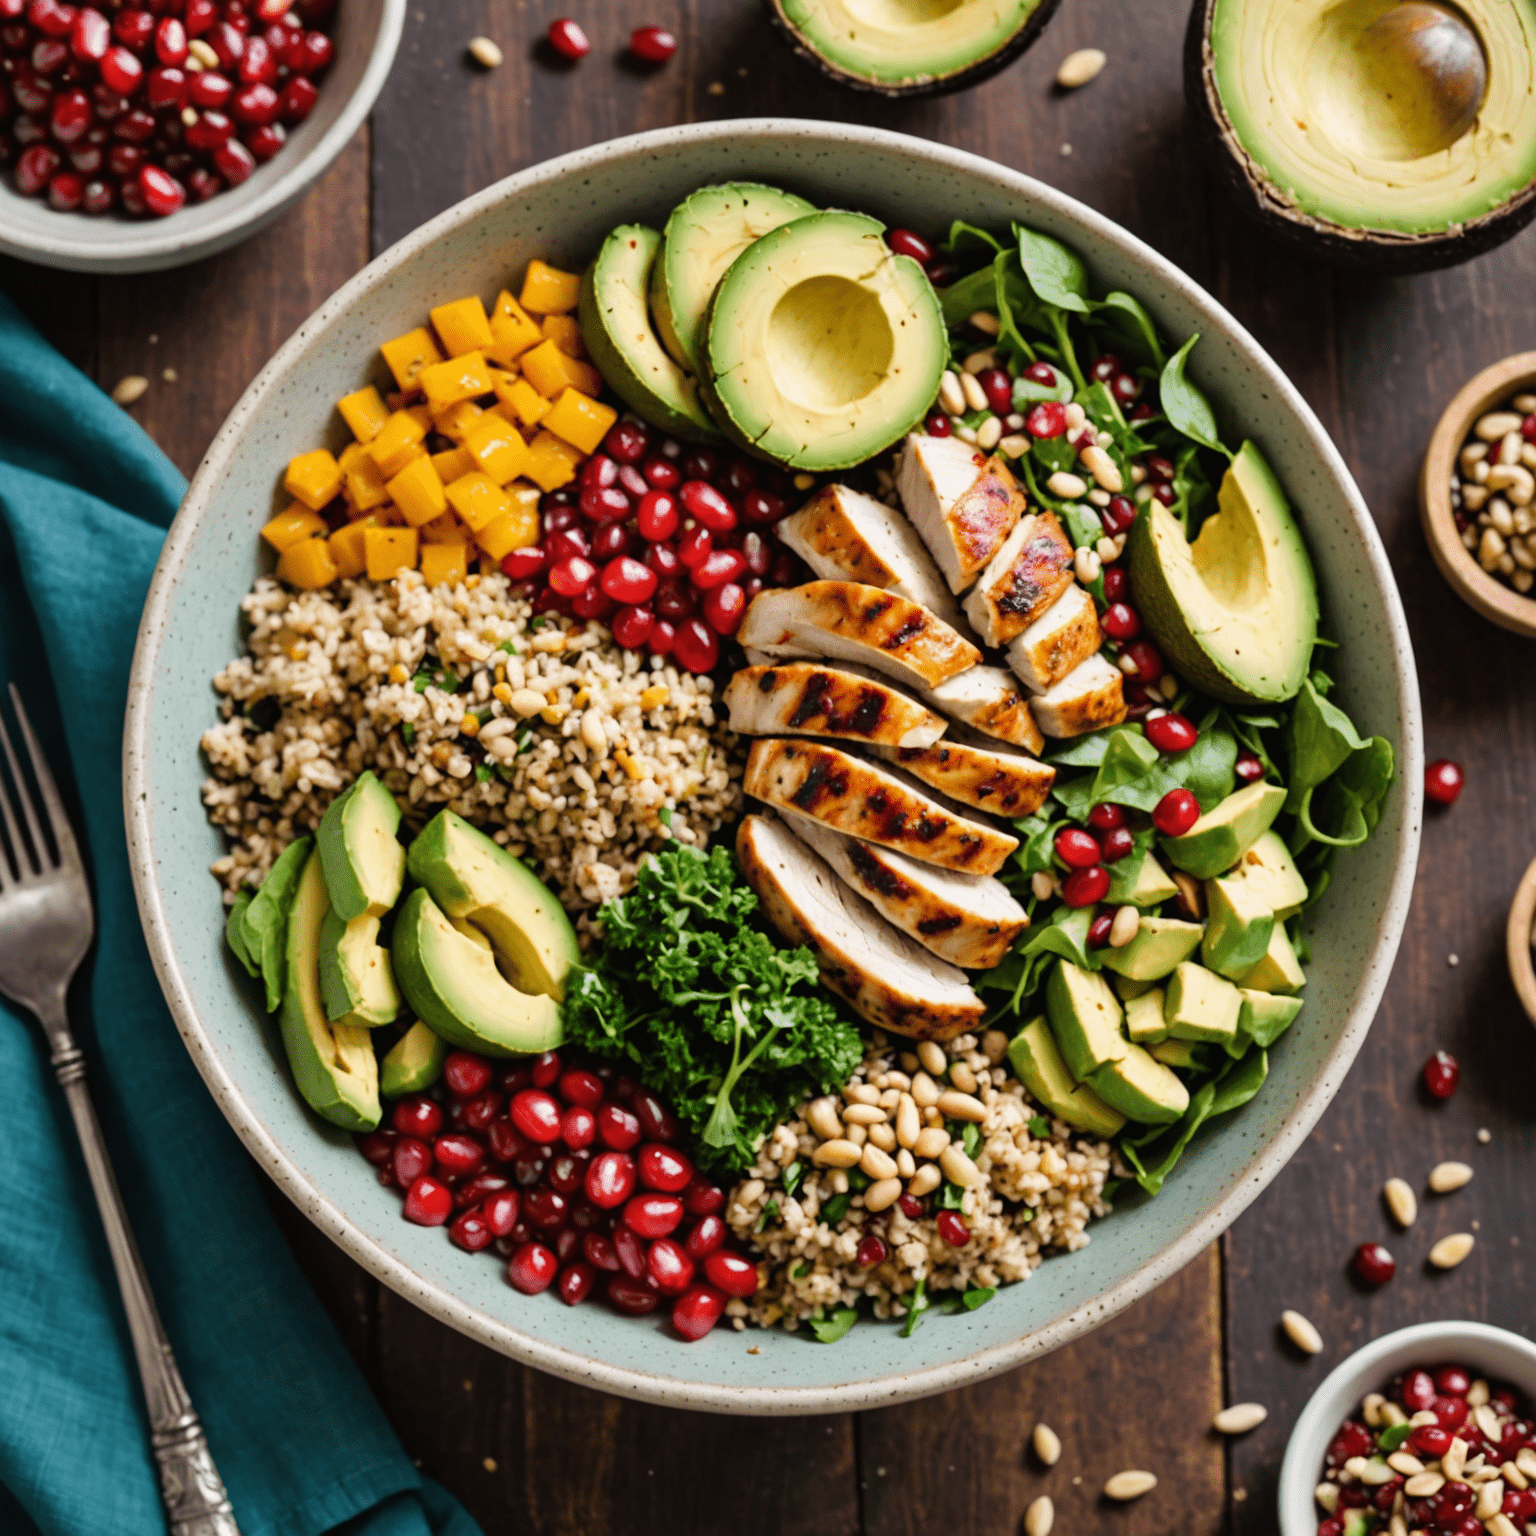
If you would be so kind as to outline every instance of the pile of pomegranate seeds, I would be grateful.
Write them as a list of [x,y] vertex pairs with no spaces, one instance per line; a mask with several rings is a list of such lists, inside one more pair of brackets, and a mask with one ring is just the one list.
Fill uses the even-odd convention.
[[46,196],[54,209],[100,215],[117,208],[133,216],[166,216],[182,208],[189,195],[200,202],[242,182],[283,147],[287,129],[307,117],[318,99],[316,80],[330,67],[334,52],[331,40],[318,26],[334,9],[336,0],[148,0],[110,12],[51,0],[0,0],[0,163],[14,162],[14,184],[25,196]]
[[576,484],[543,496],[539,541],[504,557],[501,570],[532,596],[534,609],[605,622],[621,648],[672,657],[682,669],[707,673],[720,661],[720,640],[735,635],[748,603],[766,585],[788,586],[805,578],[801,562],[778,542],[777,526],[789,510],[790,482],[781,470],[707,448],[688,448],[632,420],[620,420],[610,429],[599,451],[583,464]]
[[640,1316],[670,1302],[673,1327],[687,1341],[704,1337],[722,1317],[728,1298],[753,1296],[759,1281],[754,1263],[725,1244],[725,1191],[696,1172],[690,1159],[674,1146],[680,1131],[670,1111],[642,1086],[605,1066],[567,1065],[555,1051],[510,1065],[456,1049],[446,1059],[441,1086],[397,1100],[387,1126],[356,1138],[363,1157],[380,1169],[380,1183],[404,1190],[404,1217],[423,1226],[447,1225],[449,1240],[470,1253],[492,1247],[507,1260],[507,1282],[529,1296],[554,1286],[562,1301],[574,1307],[597,1291],[619,1312]]
[[1343,1536],[1351,1509],[1363,1511],[1353,1524],[1386,1531],[1395,1511],[1406,1529],[1441,1536],[1482,1536],[1489,1531],[1521,1530],[1536,1517],[1536,1487],[1525,1471],[1536,1454],[1536,1424],[1513,1390],[1477,1379],[1464,1367],[1451,1363],[1434,1369],[1415,1367],[1393,1380],[1384,1392],[1365,1397],[1359,1418],[1346,1420],[1328,1447],[1316,1499],[1324,1511],[1317,1536]]

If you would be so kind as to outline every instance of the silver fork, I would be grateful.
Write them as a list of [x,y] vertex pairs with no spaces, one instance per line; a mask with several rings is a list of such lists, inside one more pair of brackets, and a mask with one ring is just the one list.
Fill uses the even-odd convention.
[[13,789],[0,781],[0,991],[39,1017],[51,1048],[51,1060],[68,1101],[105,1231],[125,1308],[149,1414],[162,1495],[171,1536],[239,1536],[231,1506],[165,1335],[124,1209],[86,1082],[85,1058],[72,1037],[66,1006],[67,989],[94,936],[93,906],[77,844],[55,784],[13,683],[9,691],[51,838],[51,849],[1,715],[0,744]]

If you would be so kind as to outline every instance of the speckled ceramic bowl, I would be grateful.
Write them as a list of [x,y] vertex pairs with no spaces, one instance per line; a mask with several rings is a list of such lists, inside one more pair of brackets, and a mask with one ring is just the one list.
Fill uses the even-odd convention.
[[57,212],[42,198],[22,197],[7,174],[0,182],[0,252],[50,267],[84,271],[122,273],[157,270],[186,264],[235,245],[278,217],[297,200],[337,157],[369,113],[391,68],[404,24],[407,0],[343,0],[331,29],[336,51],[332,67],[322,79],[319,99],[309,118],[292,130],[282,151],[241,185],[201,204],[192,202],[167,219],[131,219],[120,214],[97,218]]
[[[1148,247],[1077,202],[1004,167],[939,145],[856,126],[762,119],[674,128],[602,145],[526,171],[449,210],[372,263],[306,322],[247,391],[210,449],[170,534],[148,600],[136,655],[125,744],[126,815],[136,884],[149,945],[174,1016],[212,1092],[256,1159],[311,1219],[389,1286],[488,1346],[570,1379],[640,1398],[717,1412],[805,1413],[889,1403],[958,1386],[1041,1355],[1108,1318],[1189,1262],[1265,1187],[1323,1112],[1359,1048],[1385,984],[1407,910],[1418,848],[1422,759],[1419,707],[1408,634],[1385,554],[1365,505],[1328,437],[1281,371],[1218,304]],[[1207,1128],[1157,1200],[1126,1199],[1079,1254],[1056,1259],[973,1314],[934,1315],[908,1340],[888,1326],[861,1325],[832,1348],[778,1331],[747,1337],[723,1329],[685,1346],[659,1318],[640,1321],[513,1292],[496,1263],[455,1250],[440,1231],[410,1226],[345,1136],[310,1115],[293,1090],[278,1040],[222,944],[218,891],[206,868],[221,850],[200,803],[199,733],[215,716],[210,674],[242,647],[237,605],[258,568],[257,528],[272,509],[282,465],[324,435],[336,399],[370,378],[380,341],[420,323],[431,304],[472,290],[491,295],[536,254],[579,270],[611,225],[640,218],[659,224],[672,204],[701,184],[731,177],[781,183],[821,203],[856,207],[919,229],[945,227],[954,216],[992,227],[1023,219],[1074,244],[1102,283],[1139,295],[1171,337],[1201,332],[1194,369],[1230,430],[1256,437],[1295,501],[1317,566],[1329,627],[1341,642],[1338,697],[1358,723],[1393,740],[1400,776],[1375,837],[1343,859],[1314,917],[1307,1011],[1273,1053],[1270,1080],[1255,1102]]]

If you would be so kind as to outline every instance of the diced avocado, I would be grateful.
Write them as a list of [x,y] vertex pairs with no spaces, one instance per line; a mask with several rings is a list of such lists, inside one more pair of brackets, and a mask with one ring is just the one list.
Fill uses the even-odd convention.
[[1230,1039],[1236,1031],[1241,1005],[1238,989],[1230,982],[1192,961],[1177,966],[1167,989],[1165,1001],[1165,1021],[1173,1038],[1222,1043]]
[[407,857],[396,835],[401,816],[396,800],[370,771],[366,771],[329,805],[315,836],[333,909],[345,922],[366,914],[381,916],[400,898]]
[[1292,996],[1284,996],[1240,987],[1242,1003],[1239,1022],[1239,1033],[1245,1035],[1261,1047],[1268,1047],[1290,1026],[1303,1006],[1303,999]]
[[1372,1524],[1368,1511],[1364,1508],[1353,1507],[1346,1509],[1342,1536],[1370,1536]]
[[267,1011],[275,1011],[281,1004],[285,989],[284,944],[287,915],[313,847],[313,840],[307,836],[294,840],[275,860],[260,888],[243,912],[239,931],[247,954],[257,962],[264,982]]
[[1164,1016],[1165,992],[1162,988],[1154,988],[1128,1002],[1125,1011],[1125,1031],[1131,1042],[1142,1045],[1154,1044],[1167,1038],[1168,1031]]
[[1177,895],[1177,887],[1150,849],[1145,856],[1135,885],[1128,899],[1133,904],[1139,907],[1155,907]]
[[1143,915],[1136,936],[1121,948],[1108,947],[1101,951],[1101,962],[1105,968],[1136,980],[1155,980],[1170,974],[1177,965],[1189,958],[1200,944],[1202,933],[1201,925],[1180,920]]
[[247,889],[241,889],[227,916],[225,927],[226,944],[252,978],[261,975],[259,962],[250,952],[246,945],[242,926],[246,911],[252,903],[254,893]]
[[1231,794],[1197,820],[1189,831],[1178,837],[1160,839],[1161,848],[1176,867],[1202,880],[1215,876],[1232,867],[1272,823],[1284,803],[1287,792],[1280,786],[1259,781]]
[[1046,1005],[1051,1027],[1063,1059],[1075,1082],[1086,1079],[1098,1066],[1123,1056],[1127,1044],[1120,1032],[1122,1012],[1118,1000],[1103,977],[1062,958],[1050,971],[1046,989]]
[[1276,922],[1265,954],[1247,974],[1240,978],[1241,984],[1246,989],[1271,993],[1292,994],[1300,990],[1305,982],[1305,974],[1282,924]]
[[1202,1046],[1194,1041],[1170,1038],[1148,1046],[1149,1053],[1156,1059],[1169,1067],[1187,1069],[1198,1069],[1203,1065]]
[[556,1048],[562,1039],[559,1003],[549,992],[525,993],[502,976],[495,951],[457,931],[426,889],[416,888],[405,898],[396,919],[391,950],[396,977],[409,1006],[434,1032],[453,1045],[495,1056],[542,1052]]
[[[572,925],[552,893],[527,867],[451,811],[444,810],[430,821],[410,846],[408,864],[412,878],[427,889],[447,917],[469,923],[489,938],[498,965],[520,991],[562,999],[566,975],[580,955]],[[527,1047],[509,1042],[509,1049],[545,1049],[550,1047]],[[436,1024],[422,1008],[416,1012]]]
[[1130,1044],[1124,1057],[1100,1067],[1088,1081],[1105,1101],[1135,1122],[1153,1124],[1171,1123],[1179,1118],[1189,1106],[1189,1094],[1184,1084],[1169,1068],[1156,1060],[1142,1046]]
[[1125,1124],[1124,1117],[1109,1106],[1089,1087],[1076,1085],[1061,1056],[1047,1020],[1038,1016],[1014,1037],[1008,1051],[1010,1064],[1033,1098],[1057,1117],[1076,1127],[1104,1137],[1115,1136]]
[[1207,916],[1201,951],[1203,964],[1229,979],[1235,980],[1246,974],[1266,952],[1275,922],[1274,914],[1259,893],[1240,880],[1216,878],[1205,882]]
[[386,1054],[381,1063],[381,1091],[385,1097],[394,1098],[406,1093],[425,1091],[440,1078],[448,1047],[426,1024],[416,1021]]
[[305,865],[287,917],[285,952],[286,981],[280,1016],[281,1034],[300,1095],[320,1116],[349,1131],[368,1131],[381,1122],[378,1067],[369,1031],[329,1021],[322,1003],[318,955],[321,930],[330,909],[320,855],[313,853]]
[[1241,880],[1254,889],[1280,920],[1293,916],[1307,898],[1308,889],[1280,835],[1272,830],[1264,832],[1245,852],[1228,879]]
[[345,923],[333,908],[328,913],[319,938],[320,985],[328,1018],[365,1028],[391,1023],[399,1016],[401,1003],[388,952],[377,943],[381,918],[366,913]]
[[1122,1002],[1128,1003],[1156,987],[1157,983],[1156,979],[1142,980],[1134,980],[1121,974],[1114,974],[1112,978],[1112,986]]

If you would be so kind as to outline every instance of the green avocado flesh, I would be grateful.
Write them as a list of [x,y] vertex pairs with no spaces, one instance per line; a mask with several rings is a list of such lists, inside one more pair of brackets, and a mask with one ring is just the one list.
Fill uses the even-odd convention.
[[695,441],[717,440],[718,434],[699,397],[696,380],[663,349],[647,311],[647,288],[662,236],[655,230],[639,224],[618,227],[606,239],[582,280],[578,311],[584,343],[606,381],[634,412],[664,431]]
[[318,957],[321,991],[329,1019],[364,1028],[391,1023],[398,1017],[401,1005],[387,950],[377,943],[381,919],[368,913],[345,923],[332,906],[321,928]]
[[248,965],[253,960],[263,979],[267,1011],[278,1009],[283,997],[285,975],[284,944],[288,911],[313,847],[312,838],[302,837],[293,842],[278,856],[257,892],[240,912],[238,936],[242,948],[234,950]]
[[948,357],[947,336],[938,299],[919,264],[888,249],[880,221],[856,213],[830,211],[793,219],[752,244],[733,262],[715,292],[707,324],[706,371],[701,380],[710,412],[726,433],[745,449],[794,468],[819,472],[856,466],[899,440],[922,419],[935,398]]
[[1245,441],[1224,476],[1218,496],[1218,511],[1207,517],[1192,545],[1175,515],[1153,498],[1145,502],[1130,535],[1127,559],[1140,614],[1152,636],[1177,671],[1213,697],[1228,703],[1284,701],[1301,688],[1316,638],[1318,610],[1315,580],[1308,552],[1278,482],[1253,444]]
[[777,9],[804,45],[836,72],[870,84],[889,86],[918,85],[947,79],[987,61],[1005,49],[1037,11],[1041,0],[777,0]]
[[1262,1047],[1268,1047],[1290,1026],[1303,1006],[1303,1000],[1299,997],[1278,995],[1245,988],[1239,990],[1242,1003],[1239,1021],[1239,1033],[1246,1036]]
[[1105,969],[1121,974],[1134,981],[1151,982],[1170,974],[1178,964],[1190,957],[1201,942],[1201,925],[1174,919],[1142,916],[1137,934],[1125,946],[1101,950],[1101,962]]
[[1262,992],[1290,995],[1300,990],[1305,982],[1305,974],[1283,925],[1278,923],[1274,927],[1265,953],[1255,966],[1240,979],[1242,988]]
[[1125,1010],[1125,1026],[1127,1037],[1134,1043],[1146,1046],[1158,1043],[1169,1037],[1164,1015],[1165,989],[1155,987],[1127,1002]]
[[1140,1045],[1128,1042],[1125,1055],[1098,1068],[1088,1080],[1103,1100],[1132,1120],[1150,1124],[1170,1123],[1180,1117],[1189,1106],[1189,1094],[1181,1080],[1165,1065],[1159,1062]]
[[1144,857],[1135,885],[1129,897],[1130,902],[1139,907],[1155,907],[1177,895],[1177,887],[1154,856],[1149,851]]
[[394,1098],[406,1093],[420,1092],[432,1086],[440,1077],[447,1052],[446,1044],[422,1022],[416,1021],[386,1054],[381,1063],[381,1091],[385,1097]]
[[1198,1069],[1202,1063],[1200,1045],[1196,1042],[1179,1039],[1169,1038],[1149,1046],[1149,1054],[1167,1066],[1183,1069]]
[[1177,837],[1160,839],[1163,851],[1176,867],[1198,879],[1209,879],[1233,867],[1270,826],[1284,804],[1286,793],[1282,787],[1261,781],[1239,789],[1197,819],[1189,831]]
[[399,898],[405,871],[405,851],[396,836],[401,814],[394,798],[370,771],[366,771],[328,807],[316,835],[316,844],[323,866],[332,908],[345,922],[364,915],[383,916]]
[[1165,1019],[1171,1036],[1178,1039],[1224,1043],[1235,1035],[1241,1007],[1241,999],[1237,987],[1208,969],[1193,962],[1186,962],[1176,968],[1166,990]]
[[351,1132],[375,1129],[381,1118],[377,1061],[368,1030],[329,1021],[322,1000],[319,976],[319,938],[330,908],[320,856],[316,852],[307,860],[287,915],[285,953],[286,978],[280,1015],[280,1029],[292,1072],[301,1096],[323,1118]]
[[648,290],[657,335],[674,361],[696,378],[704,371],[706,316],[717,285],[735,260],[748,246],[784,223],[817,212],[812,203],[774,187],[748,182],[733,182],[702,187],[674,208],[659,239],[660,251],[649,265]]
[[1066,1067],[1077,1082],[1088,1078],[1098,1067],[1123,1055],[1128,1043],[1121,1034],[1122,1007],[1102,975],[1085,970],[1063,958],[1051,969],[1046,988],[1046,1005],[1051,1028]]
[[1241,880],[1217,878],[1207,881],[1205,886],[1207,917],[1201,948],[1201,960],[1210,969],[1231,980],[1239,979],[1252,969],[1267,951],[1275,921],[1274,913],[1257,892]]
[[1010,1043],[1008,1054],[1013,1069],[1033,1098],[1057,1117],[1077,1128],[1105,1137],[1116,1135],[1125,1125],[1125,1117],[1107,1104],[1087,1085],[1077,1085],[1062,1059],[1046,1019],[1040,1016],[1024,1027]]
[[1247,884],[1280,920],[1295,915],[1307,897],[1308,889],[1281,837],[1272,830],[1264,833],[1245,851],[1229,878]]

